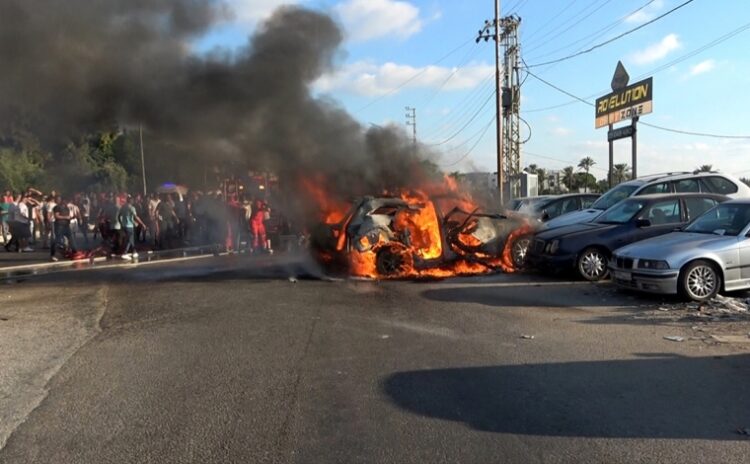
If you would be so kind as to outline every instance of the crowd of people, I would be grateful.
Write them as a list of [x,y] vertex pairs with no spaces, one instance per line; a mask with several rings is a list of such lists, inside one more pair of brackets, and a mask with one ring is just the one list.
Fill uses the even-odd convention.
[[231,250],[240,248],[243,243],[255,253],[272,253],[271,245],[266,228],[271,217],[269,204],[262,199],[252,199],[234,195],[225,198],[221,191],[202,191],[153,193],[149,195],[110,192],[106,193],[82,192],[66,194],[55,191],[44,193],[34,188],[21,192],[5,191],[0,201],[0,236],[6,252],[31,252],[38,248],[49,249],[51,260],[56,261],[59,257],[80,258],[98,253],[130,259],[138,258],[138,250],[149,249],[161,250],[192,246],[216,244]]

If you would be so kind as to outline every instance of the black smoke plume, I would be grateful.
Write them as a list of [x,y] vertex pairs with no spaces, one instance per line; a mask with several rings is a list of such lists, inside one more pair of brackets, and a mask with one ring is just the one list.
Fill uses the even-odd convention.
[[321,74],[332,69],[341,52],[342,32],[335,22],[325,14],[296,7],[281,7],[250,37],[246,46],[238,50],[216,50],[207,54],[196,54],[190,44],[232,13],[214,0],[0,0],[0,123],[4,131],[16,124],[26,124],[48,147],[91,131],[142,125],[146,135],[150,171],[186,181],[202,178],[205,166],[228,162],[240,169],[268,170],[278,173],[287,188],[295,188],[299,177],[316,177],[341,198],[414,184],[425,175],[424,165],[406,137],[396,128],[364,128],[334,101],[313,97],[309,87]]

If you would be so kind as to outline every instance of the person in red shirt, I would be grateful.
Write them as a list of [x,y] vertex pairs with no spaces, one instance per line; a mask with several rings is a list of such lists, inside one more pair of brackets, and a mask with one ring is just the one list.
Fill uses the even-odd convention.
[[250,221],[250,226],[253,237],[253,250],[256,251],[266,250],[266,234],[265,221],[269,212],[266,203],[257,198],[254,203]]

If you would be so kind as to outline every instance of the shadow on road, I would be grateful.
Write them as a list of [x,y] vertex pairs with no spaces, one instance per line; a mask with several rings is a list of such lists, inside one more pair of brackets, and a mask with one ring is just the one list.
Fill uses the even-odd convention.
[[560,363],[426,370],[395,373],[384,380],[382,388],[393,403],[407,411],[427,417],[462,422],[474,429],[490,432],[531,435],[575,437],[704,439],[725,440],[748,440],[736,432],[737,428],[750,426],[750,355],[700,358],[677,357],[664,354],[646,354],[635,360]]

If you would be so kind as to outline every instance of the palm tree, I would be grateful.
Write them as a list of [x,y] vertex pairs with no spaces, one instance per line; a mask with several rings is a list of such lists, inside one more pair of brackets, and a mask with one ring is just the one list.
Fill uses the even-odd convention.
[[620,164],[616,164],[613,166],[614,170],[613,174],[615,179],[618,184],[622,182],[628,178],[630,169],[628,165],[624,163]]
[[[587,156],[580,161],[577,168],[585,170],[586,175],[586,179],[588,179],[589,172],[591,167],[596,163],[592,158]],[[585,193],[587,193],[588,187],[588,182],[584,182]]]
[[576,178],[574,169],[571,165],[563,169],[563,177],[562,181],[571,192],[574,189],[576,184]]
[[713,166],[711,165],[702,165],[697,168],[696,168],[695,172],[712,172],[713,170]]

